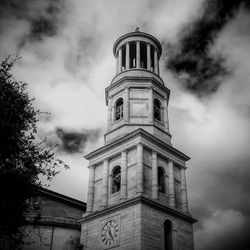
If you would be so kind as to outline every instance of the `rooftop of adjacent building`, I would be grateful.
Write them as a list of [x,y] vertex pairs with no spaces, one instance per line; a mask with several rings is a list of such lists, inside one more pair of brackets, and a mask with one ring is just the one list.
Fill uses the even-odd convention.
[[86,203],[70,197],[48,189],[41,187],[37,187],[39,188],[35,188],[34,195],[28,202],[29,204],[29,208],[26,214],[26,219],[28,224],[33,224],[54,225],[58,225],[62,227],[79,228],[78,220],[82,217],[82,215],[86,210]]

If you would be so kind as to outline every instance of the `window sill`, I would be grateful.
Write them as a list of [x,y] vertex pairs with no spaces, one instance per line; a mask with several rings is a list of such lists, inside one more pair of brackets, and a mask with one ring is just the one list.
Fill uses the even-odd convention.
[[120,191],[117,191],[117,192],[110,194],[109,193],[109,197],[114,197],[118,195],[120,195]]

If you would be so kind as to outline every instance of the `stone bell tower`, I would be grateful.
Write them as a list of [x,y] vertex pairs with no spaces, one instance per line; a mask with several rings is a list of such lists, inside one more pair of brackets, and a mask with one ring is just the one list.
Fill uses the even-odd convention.
[[87,211],[81,220],[82,227],[81,236],[81,243],[84,249],[124,249],[145,250],[149,249],[188,250],[194,249],[193,242],[193,230],[192,225],[196,220],[192,218],[188,211],[187,193],[185,172],[186,168],[186,163],[190,158],[173,147],[171,143],[171,136],[169,132],[168,107],[170,91],[165,85],[159,74],[159,61],[162,51],[161,43],[152,35],[136,30],[117,39],[112,50],[117,61],[117,73],[105,91],[106,101],[108,108],[107,131],[105,135],[105,145],[85,156],[89,163],[89,180],[87,204]]

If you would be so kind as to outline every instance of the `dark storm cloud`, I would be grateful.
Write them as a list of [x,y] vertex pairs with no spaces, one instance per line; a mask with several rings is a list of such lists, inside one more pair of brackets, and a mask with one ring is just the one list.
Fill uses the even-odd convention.
[[166,44],[166,50],[169,51],[168,60],[165,65],[175,74],[180,77],[181,82],[185,88],[199,96],[201,96],[214,93],[218,88],[221,82],[222,78],[230,73],[230,69],[227,69],[225,62],[225,58],[219,54],[211,54],[210,49],[219,33],[225,26],[236,14],[241,7],[250,11],[250,2],[247,0],[216,0],[212,1],[208,0],[204,4],[204,11],[201,17],[195,21],[186,25],[183,28],[179,35],[180,39],[178,44]]
[[62,23],[61,15],[65,6],[64,0],[54,0],[50,1],[44,0],[39,0],[35,1],[25,0],[21,1],[17,0],[4,0],[0,2],[0,34],[3,29],[3,25],[7,25],[8,20],[21,21],[26,21],[30,26],[30,33],[24,36],[20,42],[20,46],[23,46],[27,40],[35,41],[39,41],[43,39],[43,37],[53,36],[56,35],[58,29],[61,21]]
[[[198,178],[203,178],[203,182],[207,185],[203,188],[202,197],[197,204],[194,205],[192,212],[198,220],[198,222],[195,226],[196,230],[204,230],[203,234],[212,235],[211,239],[205,244],[198,242],[198,245],[203,246],[198,249],[207,250],[211,249],[216,250],[228,250],[249,249],[250,245],[250,223],[250,191],[249,187],[250,173],[250,157],[248,156],[243,159],[234,160],[225,165],[213,166],[212,170],[206,169]],[[233,228],[227,228],[227,222],[234,224],[234,220],[237,222],[241,221],[237,227]],[[217,228],[218,224],[224,232],[218,233],[212,229]],[[213,208],[220,212],[216,214]]]
[[[250,191],[249,187],[250,173],[250,157],[243,159],[239,159],[232,162],[231,165],[219,169],[212,172],[214,175],[215,181],[211,187],[208,192],[209,197],[213,204],[222,209],[225,209],[229,207],[233,209],[241,211],[245,216],[250,216]],[[222,200],[221,197],[225,197]]]
[[68,153],[75,153],[80,152],[85,148],[87,141],[93,142],[97,140],[100,135],[101,130],[96,129],[90,130],[92,129],[86,130],[82,131],[84,132],[67,131],[61,128],[57,128],[56,130],[56,134],[60,140],[60,145],[62,150]]
[[[231,220],[230,224],[231,228],[223,227],[221,227],[221,231],[214,235],[212,239],[209,244],[199,243],[201,242],[197,243],[200,245],[199,249],[202,250],[249,250],[250,248],[250,237],[249,239],[250,231],[250,219],[248,218],[249,219],[244,218],[245,219],[244,224],[240,225],[241,226],[237,225],[237,228],[234,228],[234,226],[233,222],[235,218],[229,216],[226,218],[229,222]],[[214,216],[214,220],[217,221],[216,226],[220,223],[221,218],[216,216]],[[240,218],[240,220],[243,219],[243,218]],[[234,215],[233,212],[232,215]],[[235,215],[237,214],[236,212]]]

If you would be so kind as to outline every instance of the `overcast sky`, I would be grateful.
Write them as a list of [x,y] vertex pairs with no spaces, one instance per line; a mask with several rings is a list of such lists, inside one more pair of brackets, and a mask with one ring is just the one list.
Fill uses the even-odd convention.
[[47,137],[48,143],[52,145],[56,143],[60,145],[57,155],[71,166],[70,170],[62,172],[51,182],[51,189],[81,200],[86,201],[87,181],[88,177],[87,162],[82,156],[103,145],[103,138],[106,128],[106,108],[104,100],[104,90],[110,83],[115,73],[115,60],[112,54],[113,43],[118,37],[139,27],[141,31],[154,35],[163,44],[163,53],[160,63],[161,76],[164,80],[167,87],[171,89],[171,95],[169,107],[170,131],[173,137],[173,146],[192,157],[188,163],[187,178],[191,214],[199,220],[195,225],[195,245],[197,250],[250,250],[250,153],[250,10],[248,1],[238,0],[233,1],[179,0],[108,0],[104,1],[92,0],[53,1],[45,0],[28,1],[2,0],[0,4],[0,53],[1,59],[9,55],[23,57],[16,64],[13,72],[16,79],[28,82],[30,96],[36,98],[34,105],[39,109],[52,114],[41,116],[39,124],[39,138]]

